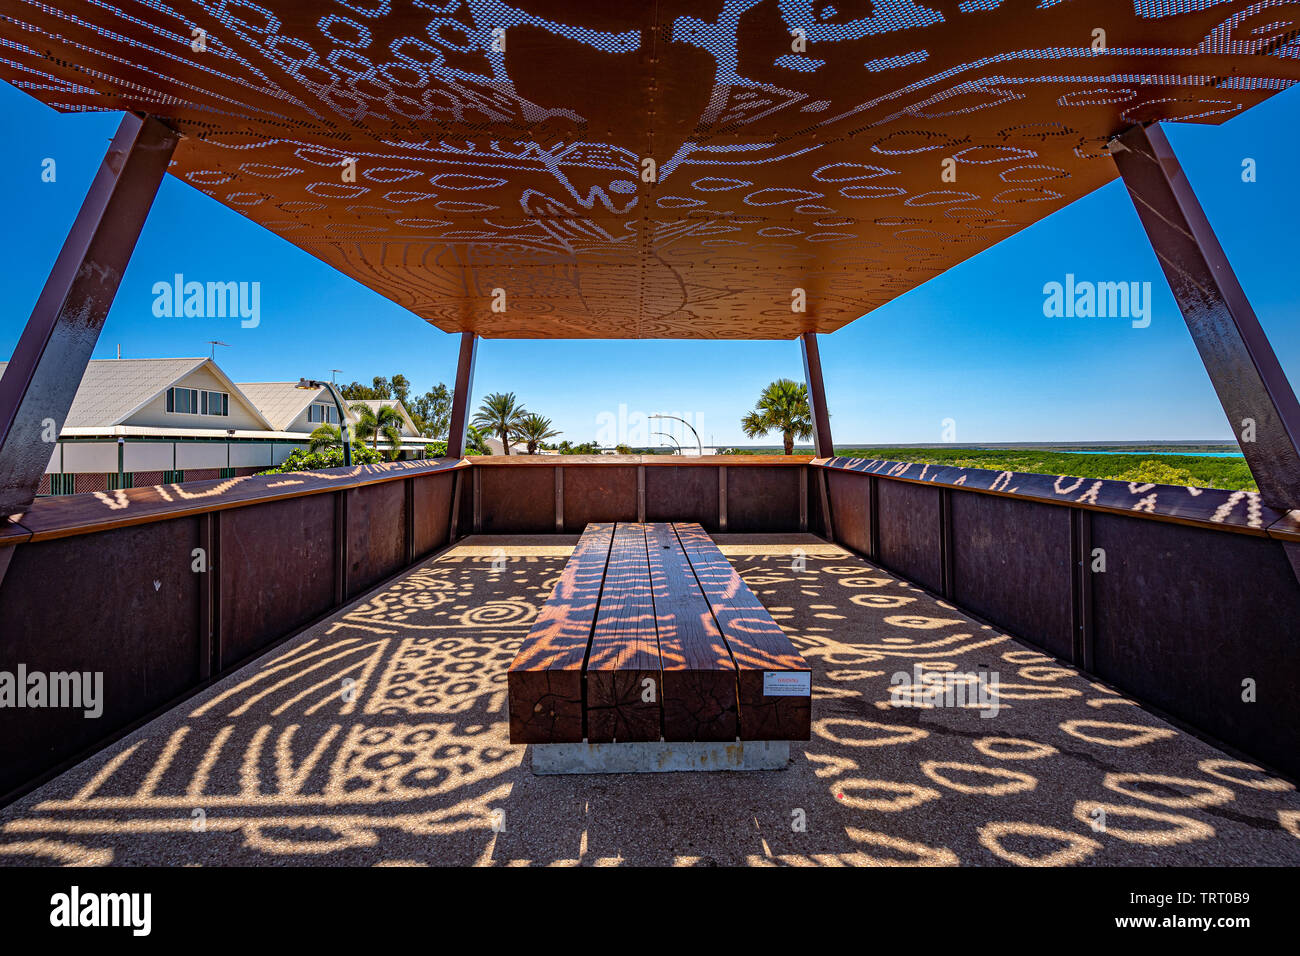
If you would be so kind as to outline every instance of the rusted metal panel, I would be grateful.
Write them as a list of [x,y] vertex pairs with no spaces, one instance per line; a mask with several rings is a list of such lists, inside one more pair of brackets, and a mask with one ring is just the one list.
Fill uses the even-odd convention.
[[799,531],[805,533],[808,529],[808,508],[807,503],[808,487],[808,477],[809,469],[804,466],[798,469],[799,481],[798,499],[799,520]]
[[807,512],[808,527],[812,532],[825,538],[825,522],[826,516],[829,512],[829,496],[824,493],[826,487],[822,478],[818,473],[819,469],[810,467],[806,488],[807,493],[805,501]]
[[845,471],[877,476],[891,484],[909,484],[927,487],[946,487],[984,494],[1079,507],[1094,511],[1128,514],[1138,511],[1156,520],[1202,526],[1258,536],[1299,537],[1300,524],[1283,511],[1264,505],[1256,492],[1207,489],[1039,474],[856,458],[838,457],[812,467],[814,471]]
[[402,567],[404,563],[405,497],[401,482],[394,482],[347,490],[347,519],[348,553],[347,591],[349,598],[358,595]]
[[214,512],[199,517],[199,553],[197,557],[202,568],[199,584],[199,616],[198,623],[200,680],[206,680],[219,668],[220,612],[219,562],[220,538],[220,513]]
[[942,585],[939,488],[907,484],[902,482],[883,482],[878,485],[879,561],[888,568],[937,593]]
[[460,474],[460,491],[456,515],[457,522],[455,531],[458,539],[475,532],[475,521],[476,511],[475,507],[478,469],[466,470]]
[[958,605],[1067,661],[1073,657],[1071,516],[1068,508],[951,490],[950,494],[953,589],[951,597]]
[[[136,110],[166,115],[187,137],[177,149],[175,175],[447,331],[518,337],[792,338],[805,331],[831,332],[1115,178],[1103,144],[1126,125],[1160,119],[1219,123],[1300,80],[1300,63],[1284,45],[1294,38],[1290,6],[1243,0],[1209,2],[921,3],[698,2],[351,3],[331,21],[298,0],[177,4],[66,0],[6,4],[0,77],[61,110]],[[222,54],[189,55],[191,26],[222,44]],[[1096,27],[1106,29],[1105,54],[1088,49]],[[805,31],[807,51],[790,52],[794,29]],[[354,181],[340,180],[349,158],[358,158]]]
[[474,470],[480,485],[481,532],[486,533],[554,533],[554,477],[552,468],[481,467]]
[[449,538],[450,543],[458,540],[462,533],[461,528],[462,500],[464,496],[463,487],[466,472],[460,471],[454,474],[451,494],[452,498],[450,515]]
[[[1295,777],[1300,776],[1300,659],[1296,652],[1297,624],[1300,619],[1300,591],[1281,542],[1160,523],[1140,518],[1093,514],[1092,545],[1105,553],[1105,572],[1093,573],[1094,672],[1123,690]],[[1253,685],[1254,701],[1243,699]]]
[[590,522],[634,522],[637,518],[637,466],[620,467],[568,466],[562,468],[564,475],[564,530],[569,533],[580,533]]
[[719,504],[717,466],[658,466],[645,468],[645,519],[650,522],[697,522],[710,532],[718,532]]
[[795,532],[799,530],[800,513],[799,498],[801,467],[727,467],[726,472],[727,502],[727,531],[735,533]]
[[561,466],[554,469],[555,503],[554,507],[555,521],[555,529],[557,533],[563,533],[564,529],[564,470]]
[[835,542],[834,523],[834,517],[828,494],[828,489],[825,471],[819,469],[816,473],[817,479],[815,483],[820,501],[820,511],[822,518],[822,533],[828,541]]
[[1093,577],[1095,560],[1092,541],[1092,513],[1081,509],[1071,509],[1072,583],[1072,629],[1073,645],[1072,662],[1090,672],[1094,669],[1094,644]]
[[871,555],[870,518],[870,478],[864,476],[841,472],[829,472],[826,476],[828,487],[828,495],[835,518],[835,537],[840,544],[863,555]]
[[232,510],[221,515],[219,669],[232,665],[319,616],[335,605],[335,495],[314,495]]
[[416,559],[448,544],[449,538],[453,487],[455,479],[453,473],[413,479],[412,551]]
[[44,540],[250,505],[256,503],[313,495],[443,472],[469,469],[469,465],[446,459],[425,462],[409,461],[326,469],[287,475],[274,475],[133,488],[107,495],[78,494],[38,500],[23,516],[21,525],[0,521],[0,546],[11,540]]
[[726,466],[719,466],[718,473],[719,530],[725,533],[728,529],[728,507],[727,494],[728,486]]
[[15,674],[19,665],[30,671],[102,673],[102,715],[92,719],[76,708],[0,708],[0,796],[176,697],[194,685],[201,676],[199,623],[201,578],[192,569],[192,550],[200,545],[199,518],[190,517],[85,536],[16,546],[0,594],[0,669]]
[[482,469],[474,468],[471,473],[473,487],[471,496],[472,512],[471,528],[474,534],[481,533],[483,526],[483,514]]

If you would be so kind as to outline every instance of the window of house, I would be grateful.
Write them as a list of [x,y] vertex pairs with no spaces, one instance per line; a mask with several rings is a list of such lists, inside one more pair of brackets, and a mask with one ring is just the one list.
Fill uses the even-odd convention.
[[179,387],[168,388],[166,395],[166,411],[171,413],[228,416],[228,393]]
[[313,403],[308,410],[308,419],[309,423],[323,423],[338,424],[339,420],[337,407],[331,404],[323,403]]

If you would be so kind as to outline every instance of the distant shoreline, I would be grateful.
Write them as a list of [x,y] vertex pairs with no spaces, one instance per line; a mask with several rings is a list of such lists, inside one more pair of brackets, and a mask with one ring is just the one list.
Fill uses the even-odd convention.
[[[1019,450],[1050,451],[1061,454],[1164,454],[1221,457],[1243,457],[1238,445],[1231,441],[1191,441],[1135,442],[1117,441],[1113,442],[926,443],[866,443],[837,442],[837,449],[870,450],[904,449],[946,451],[1010,451]],[[781,453],[782,445],[734,445],[729,447],[740,451],[763,453]],[[795,453],[813,453],[810,445],[796,445]]]

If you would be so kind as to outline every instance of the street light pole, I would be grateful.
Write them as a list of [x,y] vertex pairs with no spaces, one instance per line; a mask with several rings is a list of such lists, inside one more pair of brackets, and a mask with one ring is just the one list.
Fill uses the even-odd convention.
[[330,393],[334,400],[338,411],[340,420],[339,425],[343,448],[344,464],[349,467],[353,464],[350,429],[347,424],[346,417],[341,395],[335,384],[331,382],[328,386]]
[[692,432],[695,436],[697,443],[697,452],[702,458],[702,445],[698,434],[692,425],[686,419],[676,416],[661,414],[654,414],[647,417],[650,419],[670,419],[679,421],[686,425]]
[[680,455],[681,453],[681,449],[680,445],[670,433],[656,431],[652,434],[660,435],[669,439],[676,447],[676,453]]
[[325,382],[301,378],[296,387],[303,389],[327,389],[335,403],[339,418],[339,425],[345,466],[351,467],[352,463],[352,454],[350,436],[342,396],[334,382]]

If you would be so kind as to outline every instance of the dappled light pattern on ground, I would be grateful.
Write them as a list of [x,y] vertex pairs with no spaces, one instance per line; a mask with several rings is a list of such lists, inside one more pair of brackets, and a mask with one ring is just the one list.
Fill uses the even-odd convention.
[[1290,784],[1178,731],[1113,691],[842,550],[806,535],[717,536],[723,550],[813,668],[813,740],[792,747],[793,763],[780,772],[535,777],[521,748],[508,745],[505,671],[558,576],[576,538],[473,538],[299,636],[0,812],[0,862],[7,864],[382,864],[1135,865],[1300,863],[1300,801]]

